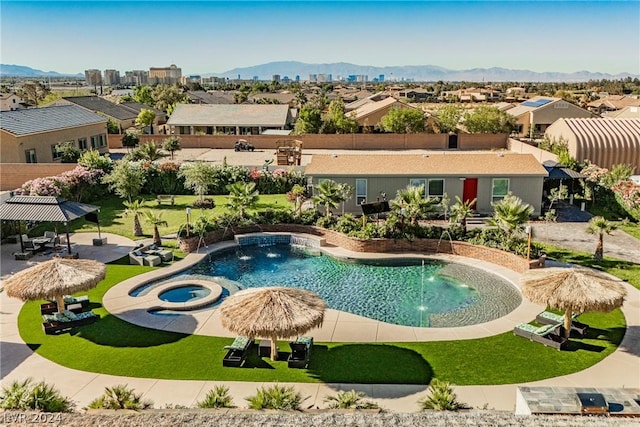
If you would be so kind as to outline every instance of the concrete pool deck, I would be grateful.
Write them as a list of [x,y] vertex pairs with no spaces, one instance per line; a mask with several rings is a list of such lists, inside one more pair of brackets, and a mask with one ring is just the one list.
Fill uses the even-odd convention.
[[[30,376],[37,381],[43,380],[59,389],[63,395],[70,397],[81,408],[103,393],[105,387],[126,384],[143,394],[143,398],[153,400],[157,408],[168,404],[192,406],[199,400],[215,385],[223,384],[229,387],[235,404],[242,407],[246,404],[244,398],[255,393],[256,389],[269,383],[254,382],[177,380],[161,380],[150,378],[136,378],[99,374],[67,368],[50,361],[33,352],[20,337],[17,325],[17,318],[23,303],[16,299],[8,298],[3,291],[0,295],[0,321],[1,385],[5,386],[16,380],[22,380]],[[517,385],[567,387],[640,387],[640,291],[627,284],[628,297],[622,309],[627,321],[627,331],[621,344],[614,353],[590,368],[569,375],[523,384],[468,386],[455,386],[459,400],[475,408],[514,411]],[[425,396],[427,387],[419,385],[353,384],[334,384],[284,383],[293,386],[307,398],[303,406],[325,407],[324,397],[337,391],[355,389],[362,392],[391,412],[418,412],[417,400]],[[348,329],[342,334],[351,336],[363,326],[374,330],[374,326],[361,324],[361,319],[350,319],[346,316],[341,320],[337,318],[335,324]],[[513,319],[501,327],[510,330],[518,322],[532,320],[540,307],[532,304],[533,315],[519,319]],[[121,252],[110,253],[104,250],[96,254],[102,262],[114,261],[122,256]],[[184,267],[177,264],[155,270],[153,274],[164,275],[172,274]],[[437,333],[433,332],[432,336],[415,340],[437,340]],[[188,255],[202,259],[206,253]],[[500,268],[491,264],[491,271],[498,272]],[[398,341],[399,337],[395,336],[389,341]],[[457,339],[454,335],[442,339]]]

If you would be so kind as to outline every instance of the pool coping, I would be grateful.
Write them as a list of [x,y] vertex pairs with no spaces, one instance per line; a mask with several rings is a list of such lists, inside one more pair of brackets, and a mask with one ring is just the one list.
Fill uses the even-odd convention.
[[[310,331],[306,334],[321,342],[394,342],[439,341],[483,338],[511,331],[519,323],[531,321],[539,313],[545,309],[543,305],[534,304],[522,297],[521,304],[508,314],[497,319],[469,326],[437,328],[402,326],[384,322],[333,309],[327,309],[322,327]],[[132,297],[128,294],[134,289],[148,282],[166,278],[185,270],[206,258],[209,254],[238,246],[235,241],[226,241],[202,247],[198,252],[188,254],[184,259],[165,268],[161,268],[128,279],[112,287],[103,297],[103,305],[113,315],[130,323],[149,328],[182,333],[212,336],[231,337],[236,336],[223,327],[215,306],[179,316],[158,316],[147,312],[150,307],[148,298]],[[519,280],[522,274],[501,266],[484,261],[450,254],[400,253],[379,253],[353,252],[343,248],[334,246],[320,246],[321,251],[337,258],[369,259],[416,258],[433,259],[454,262],[475,267],[497,275],[510,283],[520,292]],[[262,233],[266,234],[287,234],[304,238],[316,239],[318,237],[301,233]]]

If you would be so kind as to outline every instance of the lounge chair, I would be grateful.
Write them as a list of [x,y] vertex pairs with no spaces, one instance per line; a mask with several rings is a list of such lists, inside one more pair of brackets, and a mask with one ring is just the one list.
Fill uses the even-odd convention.
[[[564,325],[564,316],[547,311],[544,311],[536,316],[536,321],[544,325],[557,324]],[[575,320],[579,315],[581,313],[577,313],[572,316],[571,332],[580,337],[584,337],[588,329],[588,325],[578,322]],[[560,331],[560,335],[564,335],[561,333],[564,331]]]
[[560,328],[559,324],[546,325],[538,327],[526,323],[522,323],[513,328],[514,335],[523,337],[535,342],[541,343],[559,350],[563,348],[568,341],[568,339],[560,335],[559,334]]
[[229,351],[226,354],[223,359],[223,366],[232,367],[240,367],[246,358],[250,349],[252,346],[254,341],[253,340],[243,336],[238,336],[231,345],[223,347]]
[[303,369],[306,368],[309,362],[311,352],[313,345],[313,337],[298,337],[296,341],[289,343],[292,351],[288,359],[288,368],[299,368]]
[[38,245],[36,245],[32,240],[28,240],[23,242],[24,250],[27,251],[31,252],[35,254],[37,252],[42,249],[42,247]]
[[76,314],[68,310],[61,313],[47,314],[43,315],[43,329],[46,334],[53,334],[71,329],[71,328],[86,325],[95,322],[101,317],[91,311],[78,313]]
[[[76,314],[81,312],[88,308],[89,308],[90,302],[89,297],[86,295],[76,297],[67,295],[66,294],[63,298],[65,305],[65,310],[68,310]],[[52,314],[58,311],[57,301],[53,300],[48,301],[50,302],[41,305],[41,314]]]

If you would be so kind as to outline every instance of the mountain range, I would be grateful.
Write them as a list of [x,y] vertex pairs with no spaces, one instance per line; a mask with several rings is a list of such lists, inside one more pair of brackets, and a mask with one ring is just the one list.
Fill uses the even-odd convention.
[[[359,65],[341,62],[337,63],[314,64],[292,61],[280,61],[247,67],[237,68],[221,73],[206,73],[201,76],[208,77],[214,76],[232,79],[240,78],[249,80],[257,76],[259,80],[271,80],[273,75],[287,76],[293,81],[297,75],[303,81],[307,80],[311,74],[331,74],[334,80],[345,79],[350,75],[367,75],[369,82],[383,74],[386,81],[439,81],[502,82],[506,81],[521,82],[571,82],[606,79],[611,80],[639,76],[628,73],[611,74],[598,72],[578,71],[570,73],[556,72],[536,72],[528,70],[510,69],[496,67],[488,68],[477,68],[462,70],[454,70],[431,65],[393,66],[380,67],[365,65]],[[65,77],[82,78],[85,74],[64,74],[53,71],[44,71],[19,65],[0,64],[0,77],[51,77],[58,78]]]

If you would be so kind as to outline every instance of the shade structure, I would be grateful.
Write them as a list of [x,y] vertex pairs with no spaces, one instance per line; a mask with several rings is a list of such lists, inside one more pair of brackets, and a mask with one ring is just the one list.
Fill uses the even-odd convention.
[[276,343],[279,338],[291,337],[302,334],[314,328],[322,325],[325,311],[327,307],[325,301],[313,292],[299,289],[282,287],[266,287],[243,290],[227,298],[221,305],[219,309],[223,326],[232,332],[252,338],[261,337],[269,337],[271,341],[271,360],[277,360],[277,350]]
[[[62,198],[51,196],[14,196],[4,201],[0,206],[0,220],[26,221],[47,222],[59,222],[67,224],[70,221],[99,210],[98,206],[77,202],[67,200]],[[71,252],[69,234],[67,228],[67,248],[70,255]],[[24,250],[21,234],[20,235],[21,250]]]
[[106,267],[103,263],[92,260],[79,260],[59,258],[53,258],[17,273],[4,281],[5,291],[9,297],[14,297],[26,301],[44,299],[56,299],[59,313],[63,311],[65,306],[63,296],[95,287],[105,277]]
[[564,327],[567,338],[571,328],[571,317],[573,313],[581,313],[591,311],[610,311],[621,306],[626,298],[627,293],[625,288],[620,280],[613,279],[594,270],[583,268],[562,268],[554,267],[550,268],[529,270],[521,279],[521,289],[524,296],[533,302],[560,309],[565,311]]

